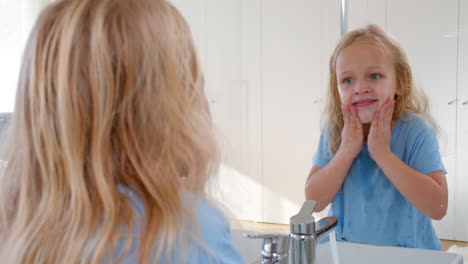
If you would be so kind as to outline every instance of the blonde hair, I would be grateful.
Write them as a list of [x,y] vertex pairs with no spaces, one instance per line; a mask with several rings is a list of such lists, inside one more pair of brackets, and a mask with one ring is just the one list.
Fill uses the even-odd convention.
[[[164,256],[169,257],[175,241],[189,228],[186,219],[194,219],[193,209],[182,196],[186,192],[204,196],[205,184],[218,166],[218,149],[203,87],[203,78],[187,23],[176,9],[164,0],[57,0],[42,12],[28,41],[23,62],[9,141],[8,163],[1,182],[0,214],[0,263],[100,263],[112,256],[123,237],[127,242],[120,259],[128,253],[133,239],[138,239],[139,263],[146,263]],[[134,202],[128,193],[134,194],[142,204],[143,219],[139,221]],[[139,237],[132,233],[136,224],[139,228]]]
[[383,48],[392,60],[396,75],[399,94],[395,96],[395,105],[393,115],[393,120],[401,119],[408,113],[413,113],[420,114],[424,116],[433,123],[432,119],[428,113],[428,100],[422,90],[416,88],[413,81],[412,71],[405,53],[398,43],[380,28],[376,25],[367,25],[367,26],[350,32],[343,36],[334,51],[329,62],[329,87],[326,100],[325,108],[322,118],[323,124],[326,128],[327,136],[330,144],[329,149],[331,153],[336,153],[341,143],[341,132],[344,126],[344,122],[342,114],[340,97],[338,91],[338,87],[336,71],[336,65],[337,59],[342,50],[356,43],[364,42],[373,44]]

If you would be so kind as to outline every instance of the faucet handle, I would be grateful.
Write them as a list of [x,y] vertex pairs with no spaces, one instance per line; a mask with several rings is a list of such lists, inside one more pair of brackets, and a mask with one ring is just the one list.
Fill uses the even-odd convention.
[[295,215],[290,218],[290,230],[292,234],[302,234],[311,235],[315,233],[315,219],[312,215],[317,204],[317,202],[313,200],[306,200],[303,204],[298,214]]
[[281,234],[277,233],[275,234],[243,234],[243,236],[248,238],[255,239],[263,239],[262,252],[262,258],[273,261],[270,263],[277,263],[274,261],[278,261],[288,256],[289,246],[289,234]]

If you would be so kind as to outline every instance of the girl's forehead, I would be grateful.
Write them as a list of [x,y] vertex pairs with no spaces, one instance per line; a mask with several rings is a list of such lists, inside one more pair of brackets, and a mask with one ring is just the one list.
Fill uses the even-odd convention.
[[338,58],[344,59],[355,58],[366,56],[374,58],[385,59],[389,59],[390,57],[386,50],[382,46],[375,43],[369,42],[357,42],[352,44],[341,50],[338,55]]
[[340,68],[340,70],[352,69],[352,68],[365,66],[370,67],[393,67],[392,59],[391,57],[382,46],[369,42],[356,42],[345,48],[339,52],[336,62],[336,66],[337,72]]

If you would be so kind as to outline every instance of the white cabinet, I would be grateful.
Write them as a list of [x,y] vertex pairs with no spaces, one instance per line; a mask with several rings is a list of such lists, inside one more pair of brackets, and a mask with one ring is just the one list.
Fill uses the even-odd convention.
[[455,236],[456,240],[468,241],[468,194],[467,190],[468,184],[468,102],[468,0],[460,0],[459,21],[458,66],[458,84],[457,88],[458,96],[457,129],[457,170],[455,190],[455,223],[454,227],[456,231]]
[[209,186],[211,194],[237,219],[261,221],[261,195],[262,191],[261,154],[261,101],[260,94],[261,90],[260,81],[260,26],[259,19],[260,5],[258,1],[242,0],[172,0],[171,2],[179,9],[190,25],[205,76],[205,88],[214,121],[219,131],[220,142],[223,154],[219,176]]
[[[468,182],[464,179],[461,164],[464,156],[466,161],[466,133],[464,137],[462,127],[468,118],[465,107],[461,105],[463,94],[462,90],[466,89],[466,75],[468,62],[462,62],[467,60],[466,49],[466,28],[468,9],[464,6],[468,1],[448,0],[414,0],[410,1],[398,0],[387,1],[383,0],[369,1],[369,22],[378,24],[399,41],[407,54],[412,68],[415,82],[418,87],[422,88],[429,97],[431,113],[437,123],[441,128],[440,146],[444,164],[448,172],[447,177],[449,189],[449,206],[446,217],[441,221],[434,221],[434,225],[439,236],[445,239],[468,240],[468,226],[466,222],[468,215],[462,203],[466,204],[468,196],[465,196],[463,188]],[[459,28],[461,34],[460,39],[458,32]],[[465,148],[460,144],[465,142]],[[464,82],[465,88],[461,88]]]
[[290,216],[297,212],[304,199],[304,185],[319,138],[322,92],[327,83],[328,58],[340,36],[340,2],[317,0],[268,1],[256,0],[172,0],[189,22],[198,48],[206,78],[206,89],[215,122],[220,129],[224,153],[223,162],[218,180],[212,187],[211,192],[237,219],[283,223],[287,223]]
[[322,108],[321,99],[328,81],[328,57],[340,36],[340,10],[338,1],[280,0],[262,1],[261,18],[262,33],[261,38],[262,94],[263,186],[263,221],[278,223],[289,223],[289,217],[297,213],[305,198],[304,191],[305,181],[312,164],[312,157],[316,149],[320,134],[320,120]]
[[22,26],[22,16],[24,12],[19,1],[0,1],[0,59],[0,71],[2,74],[2,84],[0,90],[0,113],[5,112],[12,112],[14,108],[15,97],[20,67],[22,48],[25,44],[25,38],[26,32]]

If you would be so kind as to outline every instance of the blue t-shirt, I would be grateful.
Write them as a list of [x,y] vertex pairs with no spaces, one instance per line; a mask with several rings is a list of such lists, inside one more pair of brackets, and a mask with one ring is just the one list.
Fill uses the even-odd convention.
[[[202,248],[194,243],[181,245],[180,241],[176,241],[170,263],[179,264],[181,259],[177,257],[184,255],[184,263],[191,264],[205,263],[222,264],[239,264],[244,263],[242,258],[232,242],[229,224],[222,213],[205,199],[189,193],[185,193],[182,199],[193,205],[196,222],[198,225],[200,240],[206,248]],[[137,226],[133,232],[136,236],[132,243],[132,247],[129,253],[121,263],[128,264],[138,263],[138,239],[139,231]],[[143,212],[143,206],[137,197],[131,192],[123,188],[120,190],[127,193],[133,201],[135,210],[140,214]],[[120,255],[127,241],[123,238],[120,244],[113,259]],[[164,254],[159,263],[167,263]],[[180,239],[184,242],[192,242],[188,239]],[[196,230],[195,226],[192,230],[189,225],[189,232]],[[207,247],[210,252],[206,252]]]
[[[441,244],[433,228],[431,219],[422,213],[407,200],[402,195],[390,181],[370,155],[366,144],[363,144],[363,148],[352,164],[342,185],[333,201],[329,215],[339,218],[336,230],[337,240],[388,246],[397,246],[428,249],[441,250]],[[430,124],[424,119],[414,114],[409,114],[402,120],[398,120],[391,132],[392,136],[390,145],[392,152],[410,167],[425,174],[436,171],[446,171],[441,161],[438,143],[436,135]],[[328,149],[329,144],[326,136],[322,132],[318,150],[313,159],[314,165],[323,168],[332,158]]]

